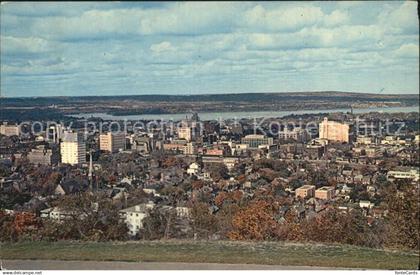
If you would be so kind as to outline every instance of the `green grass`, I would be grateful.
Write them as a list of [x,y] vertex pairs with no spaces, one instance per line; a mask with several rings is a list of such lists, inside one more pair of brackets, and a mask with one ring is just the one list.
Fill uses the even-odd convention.
[[419,254],[412,252],[388,251],[371,249],[367,248],[343,245],[302,244],[273,242],[238,242],[216,241],[209,242],[201,241],[139,241],[137,242],[110,242],[104,243],[82,242],[40,242],[6,243],[0,244],[0,259],[38,259],[61,260],[112,261],[143,262],[196,262],[219,263],[255,264],[310,266],[374,269],[416,269],[419,262]]

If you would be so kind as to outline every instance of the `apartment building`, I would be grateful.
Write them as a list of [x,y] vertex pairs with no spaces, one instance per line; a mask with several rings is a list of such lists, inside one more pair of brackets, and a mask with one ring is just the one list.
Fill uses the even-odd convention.
[[109,132],[100,135],[100,150],[110,152],[112,153],[117,152],[121,150],[125,150],[126,146],[126,140],[125,133],[117,133]]
[[349,125],[347,124],[341,123],[334,121],[329,121],[328,118],[324,118],[324,119],[319,125],[319,135],[320,139],[323,139],[331,141],[342,142],[349,142]]
[[64,163],[73,165],[86,163],[86,145],[83,132],[65,131],[63,135],[63,140],[61,144],[60,143],[61,162]]

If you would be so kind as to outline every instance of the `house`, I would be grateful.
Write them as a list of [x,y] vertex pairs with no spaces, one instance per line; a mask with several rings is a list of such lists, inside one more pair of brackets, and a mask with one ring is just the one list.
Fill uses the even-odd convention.
[[152,202],[148,202],[150,203],[146,203],[137,205],[121,210],[120,211],[120,216],[124,221],[126,223],[129,230],[129,235],[134,236],[138,234],[140,229],[143,228],[143,222],[144,218],[148,216],[149,210],[153,209],[156,205]]
[[40,217],[43,218],[52,219],[57,221],[60,222],[70,218],[72,214],[68,212],[64,211],[57,207],[52,207],[54,208],[48,208],[40,211]]
[[89,185],[89,183],[85,180],[81,182],[71,179],[66,181],[62,181],[56,188],[54,192],[54,194],[59,195],[63,195],[79,193],[87,189]]
[[187,174],[190,175],[196,175],[198,174],[200,169],[199,165],[195,162],[194,162],[190,164],[188,169],[187,170]]
[[373,207],[374,205],[375,204],[369,201],[362,200],[359,202],[359,206],[362,208],[366,208],[369,209]]
[[155,188],[144,188],[141,190],[147,194],[153,194],[151,195],[159,197],[160,195],[156,190]]

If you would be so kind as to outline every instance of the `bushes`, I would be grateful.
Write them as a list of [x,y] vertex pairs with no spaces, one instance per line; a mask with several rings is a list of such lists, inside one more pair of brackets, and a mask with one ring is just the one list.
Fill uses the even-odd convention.
[[[232,229],[225,235],[232,240],[275,240],[304,242],[308,241],[326,243],[336,243],[379,248],[386,246],[395,246],[413,249],[418,248],[418,219],[416,224],[414,220],[417,216],[413,215],[411,210],[401,213],[407,213],[405,217],[398,216],[399,226],[397,226],[397,219],[392,224],[385,220],[375,220],[368,223],[368,218],[364,216],[361,209],[352,209],[351,211],[344,213],[333,207],[329,208],[309,219],[299,219],[293,211],[289,211],[280,220],[280,222],[276,221],[276,210],[273,205],[263,201],[254,201],[247,206],[240,209],[232,219]],[[391,212],[391,221],[394,219]],[[405,218],[405,222],[400,221]]]
[[118,211],[107,199],[89,194],[85,194],[70,196],[61,200],[59,204],[62,211],[68,213],[64,221],[59,222],[55,220],[38,218],[32,213],[21,212],[14,214],[7,214],[4,212],[0,212],[0,241],[42,240],[56,241],[59,240],[79,240],[98,241],[121,240],[127,239],[127,228],[125,224],[120,221]]
[[0,241],[17,241],[30,240],[32,241],[41,239],[39,232],[42,228],[42,224],[39,218],[37,218],[34,214],[25,212],[18,213],[14,215],[10,215],[2,211],[0,213]]
[[228,238],[235,240],[269,240],[275,238],[275,231],[277,224],[273,217],[275,212],[275,208],[270,204],[264,201],[255,201],[245,208],[241,210],[234,216],[232,224],[234,229],[228,233]]

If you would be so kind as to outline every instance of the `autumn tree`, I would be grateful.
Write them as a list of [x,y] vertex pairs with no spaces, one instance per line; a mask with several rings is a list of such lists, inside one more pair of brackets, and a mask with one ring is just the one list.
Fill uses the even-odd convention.
[[218,222],[216,218],[210,211],[210,207],[207,203],[199,202],[193,202],[192,206],[191,215],[191,224],[193,231],[194,235],[199,238],[205,238],[207,239],[213,235],[217,230]]
[[253,202],[239,211],[238,212],[233,219],[232,226],[233,224],[233,230],[227,234],[229,238],[235,240],[269,240],[274,238],[277,225],[277,223],[274,218],[275,210],[272,204],[265,201],[260,200]]
[[[62,235],[57,236],[58,239],[66,237],[66,238],[88,240],[98,241],[111,240],[124,240],[127,235],[127,227],[120,219],[118,210],[111,200],[104,195],[100,194],[82,193],[63,197],[56,203],[63,212],[67,213],[67,218],[65,221],[65,226],[69,229],[65,232],[71,233],[71,235],[62,236]],[[55,226],[61,227],[63,225],[60,224]]]
[[402,190],[397,190],[395,186],[391,188],[388,196],[386,199],[388,206],[389,213],[387,219],[389,224],[387,240],[387,245],[391,246],[402,247],[413,249],[419,249],[419,236],[420,224],[419,191],[413,186],[407,185],[402,187]]

